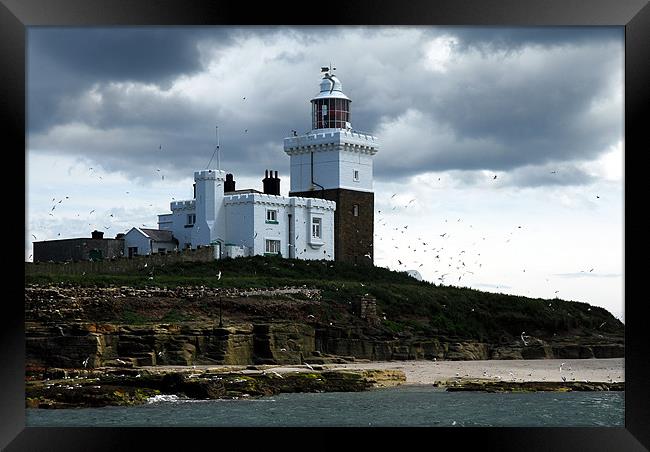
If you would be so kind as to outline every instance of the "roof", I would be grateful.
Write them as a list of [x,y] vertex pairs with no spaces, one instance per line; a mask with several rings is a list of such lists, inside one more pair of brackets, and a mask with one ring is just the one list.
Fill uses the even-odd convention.
[[350,100],[342,91],[342,85],[339,79],[334,75],[330,75],[326,74],[321,81],[320,86],[320,91],[318,95],[311,99],[312,101],[317,99],[324,98],[340,98]]
[[231,194],[236,194],[255,193],[264,193],[254,189],[239,189],[241,190],[228,191],[224,193]]
[[172,231],[166,230],[139,228],[144,234],[153,240],[157,242],[173,242],[174,240],[172,233]]

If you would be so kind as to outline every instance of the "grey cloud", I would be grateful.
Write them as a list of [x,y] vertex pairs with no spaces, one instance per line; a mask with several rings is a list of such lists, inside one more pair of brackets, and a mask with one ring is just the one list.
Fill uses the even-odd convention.
[[[250,27],[238,29],[178,29],[98,30],[83,40],[82,30],[69,30],[49,41],[50,34],[30,32],[28,84],[30,150],[73,153],[100,160],[105,168],[144,178],[150,165],[166,165],[172,177],[187,177],[194,168],[205,166],[214,148],[214,127],[218,122],[222,140],[222,164],[244,175],[258,175],[261,166],[288,170],[288,158],[282,151],[282,139],[293,129],[305,132],[309,127],[309,98],[318,92],[318,68],[331,61],[337,67],[346,92],[352,99],[352,121],[354,128],[378,134],[383,146],[376,158],[375,175],[378,180],[417,174],[426,171],[471,170],[512,171],[511,184],[532,186],[590,183],[590,176],[576,168],[555,178],[537,171],[549,164],[594,159],[622,136],[622,105],[593,110],[594,104],[611,96],[611,86],[622,69],[622,43],[619,31],[613,28],[598,30],[433,28],[424,32],[418,27],[396,28],[302,27],[290,28]],[[274,46],[284,38],[300,44],[264,60],[265,67],[252,86],[238,85],[249,104],[225,102],[216,96],[213,104],[197,105],[181,95],[166,95],[136,89],[126,92],[120,82],[155,85],[164,90],[181,75],[200,74],[208,63],[221,64],[219,60],[209,61],[210,55],[219,57],[251,36],[259,37],[264,46]],[[431,72],[422,65],[423,46],[434,37],[452,33],[459,41],[447,72]],[[53,126],[78,122],[89,125],[98,133],[76,141],[62,133],[56,138]],[[95,106],[88,97],[93,87],[104,100]],[[164,145],[165,156],[155,155],[159,143]],[[526,55],[518,65],[517,55]],[[481,46],[482,56],[473,51]]]
[[436,27],[436,32],[448,33],[452,34],[458,38],[457,49],[464,49],[475,48],[487,53],[488,52],[519,49],[525,46],[534,45],[549,47],[611,41],[616,40],[622,40],[624,36],[624,27],[620,26],[602,27],[577,26],[539,27],[480,27]]
[[552,165],[540,166],[528,166],[515,169],[506,176],[505,185],[534,187],[545,186],[559,186],[586,185],[590,183],[595,182],[597,178],[575,165],[563,164],[560,170]]

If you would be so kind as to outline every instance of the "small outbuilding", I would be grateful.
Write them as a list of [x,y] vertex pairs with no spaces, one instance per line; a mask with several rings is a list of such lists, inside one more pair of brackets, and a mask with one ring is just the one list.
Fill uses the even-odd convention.
[[91,234],[91,238],[79,238],[52,240],[33,242],[34,256],[34,262],[46,262],[50,261],[57,262],[92,261],[117,258],[122,256],[124,252],[124,240],[119,237],[114,238],[103,238],[103,232],[95,230]]
[[178,240],[173,237],[172,231],[167,230],[151,229],[134,227],[124,235],[124,255],[130,257],[137,255],[147,255],[178,250]]

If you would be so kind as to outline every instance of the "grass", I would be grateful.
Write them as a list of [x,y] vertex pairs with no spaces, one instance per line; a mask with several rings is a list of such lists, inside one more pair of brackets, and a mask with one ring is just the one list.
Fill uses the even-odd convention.
[[[321,289],[323,309],[329,321],[344,322],[350,318],[351,302],[366,294],[374,296],[377,301],[377,310],[383,329],[393,333],[410,332],[428,336],[444,335],[449,337],[468,338],[489,341],[517,339],[523,331],[534,337],[550,337],[554,335],[587,334],[610,334],[623,336],[624,325],[604,309],[584,303],[557,299],[547,300],[480,291],[468,288],[438,285],[409,277],[405,272],[396,272],[384,268],[327,261],[310,261],[259,256],[200,263],[179,263],[155,267],[153,280],[148,278],[151,268],[136,274],[107,275],[87,274],[83,276],[49,275],[28,275],[26,283],[49,284],[63,284],[104,287],[108,286],[157,287],[194,286],[237,288],[276,288],[288,286],[304,286]],[[183,313],[172,310],[166,314],[165,321],[184,321]],[[131,323],[144,322],[144,316],[136,313],[124,313]],[[216,275],[220,270],[222,275],[220,280]]]

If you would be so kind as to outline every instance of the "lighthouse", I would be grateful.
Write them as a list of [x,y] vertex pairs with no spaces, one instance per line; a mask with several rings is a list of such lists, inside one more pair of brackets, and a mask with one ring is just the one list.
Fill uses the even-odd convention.
[[373,158],[378,150],[379,144],[376,137],[353,129],[351,119],[351,100],[343,91],[342,83],[331,68],[322,68],[322,77],[318,94],[311,99],[311,131],[300,136],[296,132],[284,139],[284,151],[290,158],[290,196],[324,199],[337,202],[334,216],[335,260],[348,263],[373,264],[374,204],[373,179]]

